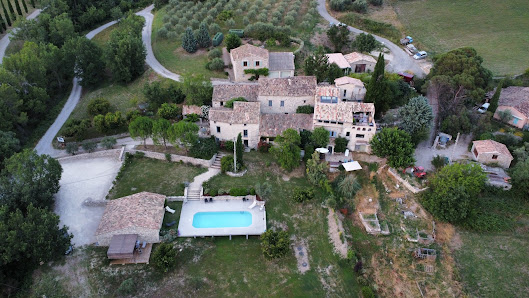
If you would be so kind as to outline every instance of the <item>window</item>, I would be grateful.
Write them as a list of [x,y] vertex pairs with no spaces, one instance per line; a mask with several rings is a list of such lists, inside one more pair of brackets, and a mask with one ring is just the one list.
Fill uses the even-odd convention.
[[249,145],[249,144],[248,140],[244,140],[244,142],[243,140],[244,146],[248,147]]
[[362,131],[366,131],[366,128],[362,128]]
[[348,90],[344,90],[343,92],[343,96],[346,97],[347,91]]
[[498,155],[493,155],[492,158],[494,160],[498,159]]
[[476,148],[475,147],[473,152],[475,157],[477,158],[478,156],[478,152]]
[[517,125],[518,123],[521,119],[517,117],[513,116],[513,120],[512,121],[514,125]]
[[331,121],[327,120],[324,120],[324,123],[329,123]]
[[330,137],[336,137],[337,135],[338,134],[334,131],[330,131],[329,133]]
[[366,135],[360,134],[356,134],[356,138],[364,138],[365,136]]
[[247,124],[244,124],[244,126],[247,126]]
[[248,130],[243,130],[243,135],[244,137],[248,137]]
[[221,101],[220,104],[222,107],[224,104],[224,102]]
[[280,103],[281,108],[282,107],[284,107],[284,103],[286,102],[282,101]]
[[350,132],[346,132],[346,137],[349,137],[350,136]]
[[218,125],[216,131],[217,129],[217,133],[220,133],[221,131],[220,125],[219,127]]
[[255,65],[256,67],[260,66],[260,61],[255,61]]
[[272,107],[272,100],[269,100],[268,102],[268,106],[271,107]]
[[337,97],[325,96],[321,96],[320,99],[322,103],[329,103],[333,104],[338,103],[338,99]]
[[248,61],[243,61],[243,67],[247,67],[248,65]]

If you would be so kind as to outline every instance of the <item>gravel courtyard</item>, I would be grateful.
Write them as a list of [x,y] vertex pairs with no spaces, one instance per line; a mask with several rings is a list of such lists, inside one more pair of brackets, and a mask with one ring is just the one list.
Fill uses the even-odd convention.
[[56,196],[55,212],[60,216],[61,225],[67,225],[70,231],[74,236],[72,242],[77,246],[94,243],[95,239],[94,235],[105,208],[101,206],[95,207],[88,207],[83,205],[84,201],[89,198],[97,201],[104,200],[121,165],[116,153],[111,151],[102,156],[102,153],[87,154],[71,157],[59,160],[63,168],[62,177],[60,181],[60,189]]

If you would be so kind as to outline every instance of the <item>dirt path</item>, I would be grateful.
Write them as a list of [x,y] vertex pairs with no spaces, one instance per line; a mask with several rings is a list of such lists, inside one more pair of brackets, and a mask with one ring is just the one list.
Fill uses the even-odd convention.
[[343,258],[347,257],[348,246],[346,241],[342,242],[341,236],[339,235],[344,235],[344,229],[341,221],[335,213],[333,209],[329,208],[328,221],[329,231],[328,229],[329,236],[334,246],[336,252]]

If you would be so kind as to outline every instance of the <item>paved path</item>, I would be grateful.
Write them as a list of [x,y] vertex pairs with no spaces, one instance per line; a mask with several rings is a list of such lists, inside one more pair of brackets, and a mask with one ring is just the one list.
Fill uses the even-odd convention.
[[[413,72],[416,76],[423,77],[426,75],[424,71],[418,64],[419,62],[415,60],[410,56],[399,46],[390,41],[385,38],[372,34],[376,40],[382,43],[392,52],[393,58],[388,65],[388,70],[394,72],[399,72],[408,70]],[[317,9],[319,13],[324,19],[328,21],[336,24],[340,22],[329,14],[326,8],[326,0],[318,0],[318,5]],[[347,26],[348,30],[354,33],[358,34],[367,32],[361,30],[350,26]]]
[[[7,33],[0,41],[0,64],[1,64],[5,55],[6,50],[10,42],[10,38],[12,35],[12,33],[16,32],[17,28],[14,28],[11,32]],[[37,9],[27,16],[26,15],[26,19],[30,20],[35,18],[41,13],[41,9]]]
[[194,179],[189,185],[189,190],[196,190],[200,191],[202,184],[221,172],[221,170],[219,169],[212,168],[208,168],[208,171],[204,173],[194,177]]

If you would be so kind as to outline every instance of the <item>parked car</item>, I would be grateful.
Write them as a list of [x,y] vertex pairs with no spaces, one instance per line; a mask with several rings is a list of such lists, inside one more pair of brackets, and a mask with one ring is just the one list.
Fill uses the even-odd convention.
[[490,103],[485,103],[480,107],[478,108],[478,112],[483,114],[484,113],[487,111],[490,105]]
[[413,42],[413,38],[410,36],[406,36],[406,38],[401,39],[400,42],[402,45],[407,45],[412,43]]
[[417,60],[426,58],[427,56],[427,52],[423,51],[421,51],[417,53],[412,57]]
[[418,51],[418,50],[413,44],[410,44],[406,45],[406,47],[412,55],[417,53]]

